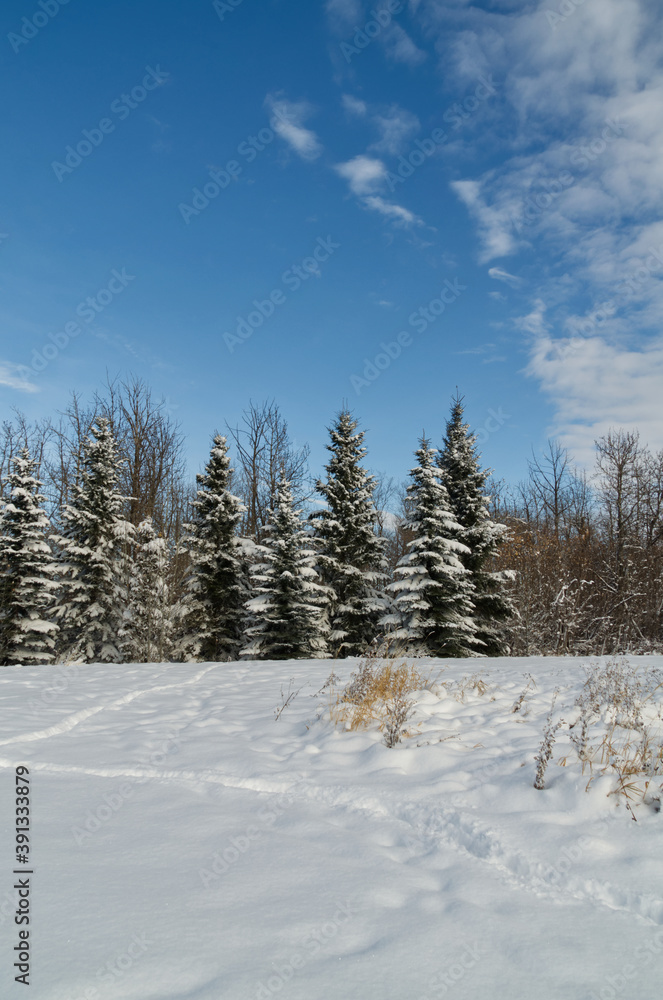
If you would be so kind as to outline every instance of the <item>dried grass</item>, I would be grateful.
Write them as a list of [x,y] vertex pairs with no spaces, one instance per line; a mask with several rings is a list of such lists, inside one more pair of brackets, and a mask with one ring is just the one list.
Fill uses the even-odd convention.
[[337,693],[335,703],[331,707],[331,717],[336,725],[341,725],[347,730],[362,730],[374,725],[384,734],[386,746],[393,747],[404,737],[413,735],[404,728],[413,703],[409,695],[424,689],[431,689],[435,682],[429,673],[422,673],[416,666],[405,661],[399,663],[395,658],[386,658],[373,654],[363,659],[344,690]]

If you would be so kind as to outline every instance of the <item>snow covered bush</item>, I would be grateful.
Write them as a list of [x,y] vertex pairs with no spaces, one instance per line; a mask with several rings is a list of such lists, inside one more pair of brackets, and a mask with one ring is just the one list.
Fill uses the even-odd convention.
[[588,790],[598,776],[612,776],[616,782],[610,793],[622,796],[634,820],[633,802],[659,803],[663,787],[663,677],[659,670],[634,665],[625,658],[613,659],[593,664],[587,668],[585,682],[572,707],[572,721],[567,724],[562,718],[553,724],[553,708],[549,713],[537,759],[536,789],[544,788],[545,771],[552,757],[552,749],[559,731],[568,733],[570,752],[560,758],[559,764],[570,767],[576,759],[583,775],[589,771]]

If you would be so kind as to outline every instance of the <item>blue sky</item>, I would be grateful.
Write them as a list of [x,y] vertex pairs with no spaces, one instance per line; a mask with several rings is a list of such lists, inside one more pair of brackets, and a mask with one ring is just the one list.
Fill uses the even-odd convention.
[[310,442],[315,473],[325,461],[326,427],[346,401],[366,428],[370,466],[404,479],[422,429],[438,443],[456,386],[466,397],[466,415],[479,435],[485,463],[512,483],[524,474],[528,455],[555,434],[582,463],[590,460],[594,438],[616,425],[638,428],[652,447],[662,448],[663,98],[661,14],[658,4],[639,0],[482,0],[419,0],[365,3],[360,0],[145,0],[139,4],[7,0],[0,14],[5,121],[0,210],[0,387],[3,418],[16,406],[35,418],[63,407],[72,388],[88,395],[110,374],[135,373],[166,398],[187,435],[192,471],[205,460],[213,430],[236,422],[250,399],[276,398],[298,443]]

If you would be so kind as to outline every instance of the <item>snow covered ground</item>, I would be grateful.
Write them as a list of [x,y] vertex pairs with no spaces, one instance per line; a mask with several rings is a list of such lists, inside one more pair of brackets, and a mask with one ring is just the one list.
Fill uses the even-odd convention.
[[[18,929],[14,923],[14,770],[20,764],[30,769],[32,831],[30,994],[33,1000],[258,1000],[276,996],[298,1000],[532,999],[659,998],[663,965],[663,815],[644,805],[636,808],[637,823],[609,791],[615,784],[602,777],[587,793],[579,765],[555,763],[569,745],[560,734],[543,792],[532,788],[538,747],[554,687],[560,687],[560,711],[571,705],[584,679],[581,659],[430,661],[446,682],[479,671],[489,689],[468,691],[464,701],[423,691],[415,712],[416,736],[388,750],[377,731],[343,732],[329,722],[328,691],[318,693],[332,667],[345,681],[356,662],[307,661],[201,665],[87,666],[76,668],[4,668],[0,675],[0,825],[3,845],[0,890],[1,997],[25,996],[12,968]],[[538,684],[517,713],[511,712],[528,672]],[[299,693],[275,720],[291,677]],[[663,667],[663,658],[643,657],[636,662]]]

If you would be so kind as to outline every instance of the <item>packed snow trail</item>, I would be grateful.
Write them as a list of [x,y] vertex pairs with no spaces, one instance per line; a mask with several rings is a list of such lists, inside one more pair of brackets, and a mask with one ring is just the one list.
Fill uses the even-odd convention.
[[[31,768],[33,896],[31,995],[41,1000],[125,1000],[307,998],[526,998],[587,1000],[625,984],[618,996],[656,998],[663,959],[663,862],[660,855],[660,815],[642,806],[635,824],[602,778],[587,794],[580,768],[550,764],[545,792],[532,789],[535,755],[554,686],[572,701],[583,679],[578,659],[473,661],[489,688],[482,696],[470,687],[462,703],[443,690],[418,695],[413,738],[387,750],[377,731],[343,732],[329,721],[330,692],[319,691],[332,668],[346,680],[356,663],[319,661],[198,665],[79,667],[77,675],[51,702],[39,697],[48,679],[43,667],[7,668],[0,675],[1,718],[0,805],[7,861],[5,889],[0,890],[0,946],[4,952],[2,997],[21,996],[11,968],[16,903],[11,880],[14,768],[21,763]],[[468,660],[431,664],[455,682],[468,673]],[[529,671],[537,680],[520,713],[510,712]],[[291,678],[299,694],[274,721]]]

